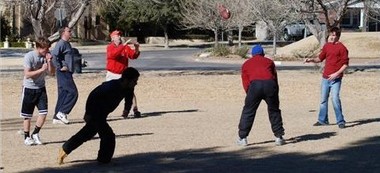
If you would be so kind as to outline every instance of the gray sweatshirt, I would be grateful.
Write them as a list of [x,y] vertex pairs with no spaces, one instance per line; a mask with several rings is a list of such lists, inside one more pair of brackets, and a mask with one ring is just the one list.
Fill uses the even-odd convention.
[[60,39],[55,46],[51,53],[53,56],[53,63],[57,69],[58,70],[65,66],[68,68],[69,72],[74,72],[74,57],[72,53],[72,48],[69,42],[62,39]]

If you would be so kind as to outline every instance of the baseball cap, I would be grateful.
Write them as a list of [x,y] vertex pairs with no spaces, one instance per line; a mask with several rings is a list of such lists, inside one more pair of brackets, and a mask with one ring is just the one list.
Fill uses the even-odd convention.
[[258,55],[264,55],[264,51],[261,45],[256,45],[252,48],[251,53],[252,56],[260,54]]
[[112,32],[111,31],[110,37],[116,36],[116,35],[120,36],[121,35],[121,31],[115,30]]

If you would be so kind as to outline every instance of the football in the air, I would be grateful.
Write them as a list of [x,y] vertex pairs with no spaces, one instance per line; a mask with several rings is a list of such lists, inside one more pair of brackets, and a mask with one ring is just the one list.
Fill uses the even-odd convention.
[[223,5],[219,5],[218,9],[221,17],[223,18],[221,19],[228,20],[231,16],[231,12]]

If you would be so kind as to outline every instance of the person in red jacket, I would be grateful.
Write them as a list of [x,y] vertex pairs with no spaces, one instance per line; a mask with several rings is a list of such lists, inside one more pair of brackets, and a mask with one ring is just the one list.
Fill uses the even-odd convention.
[[342,129],[345,128],[345,121],[343,116],[341,103],[340,96],[340,91],[343,75],[343,73],[348,66],[349,63],[348,52],[347,48],[339,41],[341,33],[341,30],[337,27],[332,27],[329,32],[329,42],[324,45],[320,54],[319,57],[313,58],[309,58],[305,59],[306,63],[312,62],[317,63],[321,62],[325,60],[325,65],[322,77],[321,88],[321,96],[320,109],[318,117],[318,121],[313,125],[315,126],[329,125],[328,116],[328,99],[331,92],[332,101],[338,127]]
[[246,93],[245,104],[243,108],[238,128],[239,130],[238,132],[239,138],[237,142],[238,145],[244,146],[248,145],[247,138],[252,128],[256,113],[260,103],[263,99],[267,103],[268,107],[268,112],[272,130],[274,134],[275,138],[275,145],[281,145],[286,144],[282,136],[285,134],[284,131],[281,113],[281,111],[279,108],[279,87],[278,83],[276,70],[274,62],[270,59],[264,56],[264,49],[259,45],[257,45],[252,48],[251,55],[252,53],[252,57],[243,64],[242,67],[241,75],[243,87]]
[[[121,32],[117,30],[110,33],[111,43],[107,47],[107,63],[106,68],[107,72],[106,77],[106,81],[117,79],[121,77],[123,71],[128,67],[128,63],[129,59],[137,59],[140,54],[139,47],[139,43],[136,41],[127,41],[124,43],[122,43],[121,36]],[[124,110],[122,116],[125,118],[127,118],[133,104],[134,117],[137,118],[141,117],[141,113],[138,111],[137,102],[135,94],[132,94],[135,96],[132,98],[124,98],[127,99],[133,99],[132,105],[128,104],[130,101],[125,100],[124,106]],[[127,43],[132,43],[135,49],[132,49]]]

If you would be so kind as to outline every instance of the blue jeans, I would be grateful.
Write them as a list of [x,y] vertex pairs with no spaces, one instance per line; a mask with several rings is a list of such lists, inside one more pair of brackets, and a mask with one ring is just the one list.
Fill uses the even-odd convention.
[[342,113],[342,109],[340,97],[340,90],[341,86],[342,78],[338,78],[334,80],[330,81],[328,79],[322,78],[321,89],[321,98],[320,109],[318,118],[318,122],[322,124],[327,124],[329,123],[328,118],[328,100],[330,92],[331,94],[331,98],[336,117],[337,124],[345,124],[345,122],[344,117]]

